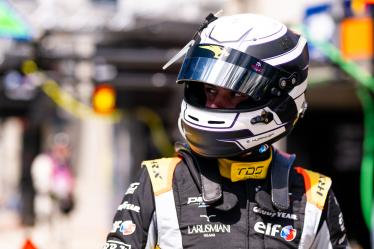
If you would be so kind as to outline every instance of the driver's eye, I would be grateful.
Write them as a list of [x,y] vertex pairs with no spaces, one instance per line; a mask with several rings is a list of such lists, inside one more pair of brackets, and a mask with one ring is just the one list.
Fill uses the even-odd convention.
[[234,97],[245,97],[248,96],[242,93],[236,92],[234,92],[232,93]]
[[212,87],[205,87],[205,92],[208,94],[213,95],[217,93],[217,89],[216,89]]

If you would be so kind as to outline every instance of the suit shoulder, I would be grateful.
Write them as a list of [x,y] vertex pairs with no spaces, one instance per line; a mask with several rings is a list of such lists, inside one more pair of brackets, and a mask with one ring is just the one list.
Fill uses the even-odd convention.
[[143,161],[142,163],[142,167],[145,167],[147,170],[151,180],[153,189],[156,196],[171,190],[172,186],[173,177],[175,169],[182,159],[178,157],[172,157],[170,158],[163,158],[151,160]]

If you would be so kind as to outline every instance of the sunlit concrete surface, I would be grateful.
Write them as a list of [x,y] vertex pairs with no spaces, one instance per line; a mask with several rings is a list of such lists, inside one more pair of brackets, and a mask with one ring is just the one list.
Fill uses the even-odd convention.
[[95,216],[84,222],[73,216],[68,220],[58,217],[56,219],[53,225],[44,224],[31,227],[23,227],[19,225],[18,218],[16,214],[9,212],[2,212],[0,215],[1,222],[0,229],[0,249],[21,249],[28,237],[38,249],[61,249],[96,248],[101,248],[105,241],[105,237],[107,230],[99,227],[95,222]]

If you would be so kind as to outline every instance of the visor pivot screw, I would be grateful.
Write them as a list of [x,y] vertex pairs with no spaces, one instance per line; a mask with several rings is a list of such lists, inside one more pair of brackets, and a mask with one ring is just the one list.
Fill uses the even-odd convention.
[[286,87],[287,83],[286,80],[283,79],[282,81],[281,79],[280,86],[282,89]]
[[268,112],[264,111],[263,110],[261,114],[262,120],[263,122],[267,124],[268,122],[269,124],[269,121],[270,117],[268,116],[270,116]]
[[291,81],[292,85],[295,85],[296,83],[296,78],[292,78]]
[[281,97],[281,91],[277,90],[279,89],[273,88],[272,87],[271,92],[272,94],[279,97],[280,95]]

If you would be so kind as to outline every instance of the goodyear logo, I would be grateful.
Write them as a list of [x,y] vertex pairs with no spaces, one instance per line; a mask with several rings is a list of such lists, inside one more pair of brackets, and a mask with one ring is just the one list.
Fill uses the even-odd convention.
[[212,52],[213,52],[214,55],[213,58],[219,58],[225,56],[229,56],[230,53],[226,50],[226,48],[220,46],[214,45],[203,45],[198,47],[208,50]]

